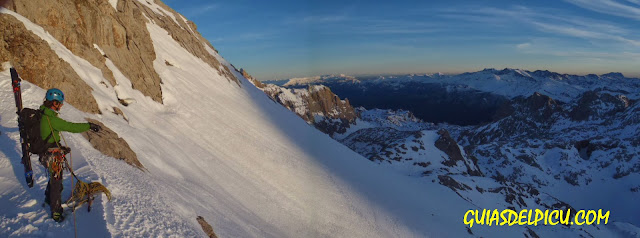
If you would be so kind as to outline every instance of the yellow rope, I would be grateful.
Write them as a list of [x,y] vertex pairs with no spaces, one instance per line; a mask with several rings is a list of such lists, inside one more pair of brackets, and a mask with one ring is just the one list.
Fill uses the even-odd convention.
[[[59,143],[56,139],[54,133],[49,117],[50,116],[46,116],[48,121],[48,122],[54,141],[58,147],[58,148],[62,148],[61,147]],[[74,228],[75,236],[76,238],[78,237],[77,232],[77,227],[76,218],[75,207],[72,209],[74,221]],[[70,168],[67,168],[71,170],[69,171],[71,172],[73,164],[71,151],[69,151]],[[65,138],[64,138],[63,134],[60,134],[60,135],[64,142],[66,148],[67,146],[68,145]],[[74,188],[74,184],[73,179],[70,175],[71,183],[71,187]],[[71,193],[71,197],[75,196],[73,195],[75,189],[72,189]]]

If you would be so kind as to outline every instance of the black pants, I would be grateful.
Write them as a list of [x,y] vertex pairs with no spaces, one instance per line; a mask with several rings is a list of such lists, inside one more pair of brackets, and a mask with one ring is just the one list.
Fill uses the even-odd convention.
[[47,153],[40,157],[40,161],[41,163],[49,173],[49,180],[45,192],[45,200],[49,205],[51,209],[52,216],[54,212],[62,213],[63,209],[61,205],[61,198],[63,187],[62,170],[59,170],[59,173],[54,176],[54,174],[52,171],[53,162],[57,157],[62,158],[63,154],[57,151],[53,153]]
[[46,201],[48,199],[51,210],[51,215],[55,212],[62,213],[63,211],[61,204],[61,194],[63,190],[62,179],[58,179],[51,177],[50,177],[45,193]]

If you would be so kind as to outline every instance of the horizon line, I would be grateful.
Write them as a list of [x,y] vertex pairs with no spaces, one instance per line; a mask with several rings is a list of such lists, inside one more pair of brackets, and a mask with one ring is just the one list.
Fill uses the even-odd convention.
[[529,72],[544,71],[555,73],[562,75],[583,76],[593,75],[600,76],[611,74],[621,74],[625,78],[636,79],[640,79],[640,73],[633,73],[625,72],[613,71],[606,73],[563,73],[546,69],[541,69],[531,70],[527,69],[515,68],[506,67],[501,69],[492,67],[488,67],[483,69],[474,71],[453,71],[445,72],[441,71],[437,72],[410,72],[388,73],[356,73],[352,74],[344,73],[337,73],[321,74],[305,76],[297,76],[281,78],[267,79],[257,80],[260,81],[277,81],[288,80],[298,78],[307,78],[329,76],[341,76],[360,77],[383,76],[395,76],[418,75],[434,75],[439,74],[452,76],[467,73],[472,73],[481,72],[487,70],[494,70],[498,71],[507,70],[520,70]]

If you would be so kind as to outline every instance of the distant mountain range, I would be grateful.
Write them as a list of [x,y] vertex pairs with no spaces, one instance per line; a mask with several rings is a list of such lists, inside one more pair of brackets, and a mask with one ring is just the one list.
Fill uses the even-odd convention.
[[509,68],[501,70],[487,69],[481,71],[454,75],[446,75],[440,74],[426,75],[380,76],[356,77],[341,75],[330,75],[265,82],[289,88],[305,88],[310,85],[324,85],[328,87],[341,98],[347,98],[351,104],[357,107],[403,110],[409,110],[417,117],[426,121],[438,123],[444,122],[459,125],[474,125],[491,121],[499,108],[513,98],[520,96],[526,97],[538,92],[560,102],[569,102],[578,98],[585,91],[595,91],[625,94],[630,100],[637,100],[640,96],[640,79],[626,77],[619,73],[612,73],[601,75],[588,75],[584,76],[563,74],[540,70],[530,71]]

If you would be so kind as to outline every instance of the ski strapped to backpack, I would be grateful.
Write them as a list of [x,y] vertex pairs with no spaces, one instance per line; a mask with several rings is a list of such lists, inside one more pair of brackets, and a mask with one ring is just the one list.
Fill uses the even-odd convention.
[[12,86],[14,94],[18,117],[18,124],[20,135],[20,141],[21,145],[22,153],[21,163],[23,164],[24,168],[25,177],[28,187],[33,187],[33,174],[30,157],[29,148],[29,143],[27,139],[27,130],[25,130],[25,122],[22,117],[23,107],[22,103],[21,86],[21,80],[17,72],[14,68],[10,68]]

